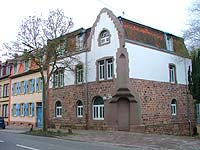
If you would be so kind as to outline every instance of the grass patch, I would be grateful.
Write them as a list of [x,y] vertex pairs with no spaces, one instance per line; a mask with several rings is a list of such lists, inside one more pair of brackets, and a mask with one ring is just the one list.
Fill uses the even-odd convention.
[[66,132],[62,132],[59,130],[55,131],[49,130],[45,131],[41,130],[35,130],[26,132],[24,133],[26,134],[38,136],[55,137],[60,136],[66,136],[71,135],[74,133],[70,134]]

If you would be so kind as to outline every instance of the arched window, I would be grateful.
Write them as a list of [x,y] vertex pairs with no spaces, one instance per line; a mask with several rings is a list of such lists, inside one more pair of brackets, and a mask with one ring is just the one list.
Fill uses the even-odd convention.
[[110,43],[110,34],[108,30],[104,30],[100,33],[99,40],[99,44],[100,46]]
[[171,115],[175,116],[177,113],[177,103],[175,99],[174,98],[171,102]]
[[100,97],[95,97],[93,103],[93,119],[96,120],[104,120],[104,102],[102,98]]
[[77,103],[77,117],[83,117],[83,106],[82,101],[78,100]]
[[62,117],[62,105],[60,101],[57,101],[55,105],[55,116],[58,117]]

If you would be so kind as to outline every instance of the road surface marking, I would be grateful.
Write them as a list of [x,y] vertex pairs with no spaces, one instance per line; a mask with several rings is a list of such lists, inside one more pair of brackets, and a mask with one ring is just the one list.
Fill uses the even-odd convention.
[[0,140],[0,143],[3,143],[5,141]]
[[22,145],[16,144],[17,147],[20,147],[32,150],[41,150],[39,149],[38,149],[26,146]]

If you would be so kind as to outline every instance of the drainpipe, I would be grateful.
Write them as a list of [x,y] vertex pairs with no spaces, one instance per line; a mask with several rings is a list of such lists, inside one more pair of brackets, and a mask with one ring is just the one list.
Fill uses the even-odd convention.
[[86,127],[85,127],[87,131],[88,129],[88,121],[89,117],[88,119],[89,113],[88,98],[88,50],[86,50],[85,57],[85,97],[86,101],[85,105],[86,111],[85,110],[86,114]]
[[189,103],[188,90],[188,86],[187,73],[186,59],[187,58],[184,58],[184,62],[185,74],[186,88],[186,93],[187,107],[187,112],[189,127],[189,134],[191,137],[192,133],[191,135],[192,127],[190,116],[190,111],[189,107],[190,109]]

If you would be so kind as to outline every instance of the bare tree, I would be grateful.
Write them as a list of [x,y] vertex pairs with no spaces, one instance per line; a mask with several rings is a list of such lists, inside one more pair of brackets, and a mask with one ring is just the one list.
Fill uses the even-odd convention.
[[73,63],[78,60],[73,55],[72,47],[69,39],[67,34],[73,25],[72,19],[65,16],[62,10],[56,9],[58,10],[49,11],[49,14],[47,18],[43,18],[43,16],[30,16],[24,19],[20,27],[20,30],[17,36],[17,40],[14,42],[12,42],[12,46],[8,46],[8,44],[5,44],[6,48],[8,49],[9,53],[18,52],[22,52],[23,59],[30,60],[34,62],[37,66],[41,75],[43,86],[42,98],[43,106],[43,130],[46,131],[46,119],[45,114],[47,95],[49,84],[50,79],[53,73],[56,69],[60,67],[71,70],[73,69]]
[[188,22],[189,27],[188,29],[184,31],[184,37],[186,41],[186,43],[189,49],[195,49],[200,47],[200,2],[199,0],[195,0],[192,7],[189,11],[190,15],[189,24]]

